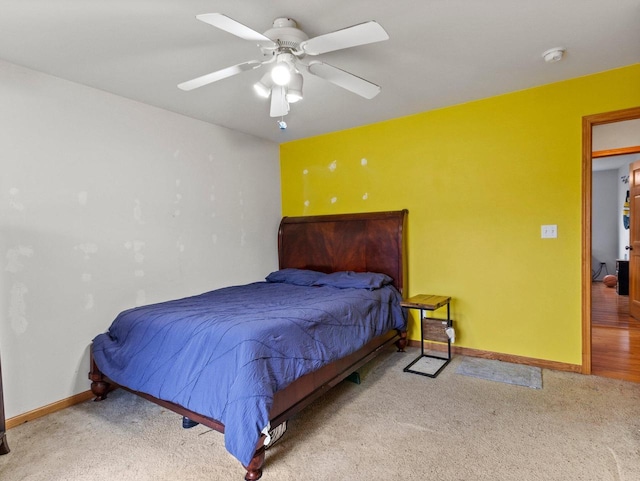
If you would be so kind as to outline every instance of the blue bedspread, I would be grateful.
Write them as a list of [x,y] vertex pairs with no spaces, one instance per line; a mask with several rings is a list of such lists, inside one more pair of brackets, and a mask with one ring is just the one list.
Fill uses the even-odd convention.
[[267,426],[274,393],[301,376],[355,351],[374,337],[395,328],[405,329],[406,318],[399,304],[401,296],[392,286],[374,290],[327,287],[308,287],[279,283],[260,282],[220,289],[192,297],[127,310],[118,315],[107,332],[96,337],[93,342],[94,359],[101,371],[116,383],[180,405],[198,413],[221,421],[225,426],[225,443],[227,450],[246,466],[252,459],[261,430]]

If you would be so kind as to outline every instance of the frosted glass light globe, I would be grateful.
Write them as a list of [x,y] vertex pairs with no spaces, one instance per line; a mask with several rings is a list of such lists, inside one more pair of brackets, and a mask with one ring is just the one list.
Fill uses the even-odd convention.
[[288,84],[291,78],[291,73],[289,65],[285,62],[278,62],[271,71],[271,75],[272,79],[275,84],[280,86],[284,86]]

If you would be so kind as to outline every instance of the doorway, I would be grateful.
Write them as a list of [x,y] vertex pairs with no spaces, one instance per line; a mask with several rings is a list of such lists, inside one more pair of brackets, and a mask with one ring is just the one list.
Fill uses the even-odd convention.
[[[628,314],[618,308],[624,307],[619,301],[612,309],[617,308],[616,316],[628,316],[621,321],[627,322],[627,328],[623,331],[620,325],[607,328],[596,327],[592,326],[592,307],[593,303],[592,284],[592,163],[593,159],[592,130],[594,126],[629,120],[640,119],[640,107],[583,117],[583,154],[582,177],[583,184],[582,195],[582,329],[583,344],[582,371],[585,374],[593,374],[593,356],[595,352],[598,357],[598,364],[603,361],[608,363],[623,364],[621,372],[613,370],[609,377],[613,377],[640,382],[640,328],[636,332],[628,328],[629,322]],[[624,352],[633,352],[638,355],[638,360],[633,360],[626,357],[616,359],[615,356],[601,356],[602,352],[619,354],[624,356]],[[597,374],[602,375],[606,371],[598,369]]]

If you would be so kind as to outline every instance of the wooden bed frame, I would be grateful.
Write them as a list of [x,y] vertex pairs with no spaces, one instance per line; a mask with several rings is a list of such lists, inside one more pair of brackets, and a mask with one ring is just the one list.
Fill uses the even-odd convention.
[[[394,281],[395,286],[402,294],[406,279],[405,233],[407,210],[386,212],[319,216],[284,217],[281,222],[278,235],[279,268],[303,268],[326,272],[346,271],[367,272],[379,272],[389,275]],[[270,423],[272,427],[280,425],[377,355],[379,351],[393,343],[403,352],[406,345],[406,331],[400,332],[394,330],[374,339],[355,353],[323,367],[298,379],[281,391],[276,392],[270,415]],[[224,433],[224,424],[214,419],[206,417],[177,405],[137,391],[132,392],[192,420]],[[109,391],[119,387],[102,374],[91,355],[91,364],[89,376],[92,391],[96,401],[105,399]],[[245,480],[250,481],[260,479],[265,459],[264,434],[258,442],[254,456],[247,469]]]

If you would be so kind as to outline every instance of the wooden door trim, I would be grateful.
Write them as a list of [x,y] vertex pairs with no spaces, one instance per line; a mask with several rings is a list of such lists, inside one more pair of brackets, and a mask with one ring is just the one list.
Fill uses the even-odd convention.
[[582,250],[581,254],[582,262],[582,374],[591,374],[591,263],[592,241],[592,160],[593,156],[592,147],[592,126],[640,118],[640,107],[626,109],[586,116],[582,120]]
[[640,153],[640,145],[636,146],[627,147],[612,149],[597,151],[592,152],[592,159],[597,158],[622,155]]

